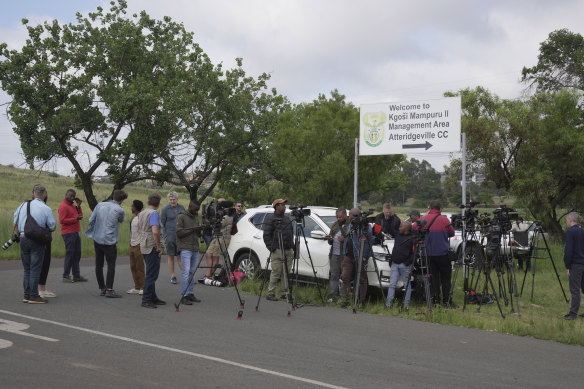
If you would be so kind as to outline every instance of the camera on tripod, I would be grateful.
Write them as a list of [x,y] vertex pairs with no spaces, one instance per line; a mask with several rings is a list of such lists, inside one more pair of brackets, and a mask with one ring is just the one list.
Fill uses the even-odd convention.
[[205,210],[205,219],[210,226],[216,228],[221,228],[221,223],[225,215],[231,216],[235,212],[235,208],[233,208],[234,203],[230,201],[222,201],[212,200],[207,206]]
[[311,212],[311,210],[310,209],[306,209],[304,205],[299,205],[297,206],[290,206],[289,209],[291,210],[291,214],[293,218],[297,221],[302,221],[305,216],[310,216]]
[[18,243],[20,240],[20,236],[16,234],[13,234],[11,238],[5,243],[3,244],[2,248],[3,250],[7,250],[13,243]]
[[372,210],[368,211],[362,211],[360,215],[361,216],[355,216],[351,221],[352,227],[355,228],[360,228],[364,231],[367,231],[369,224],[370,223],[374,223],[375,221],[375,217],[371,216],[373,212]]
[[492,224],[500,226],[503,231],[508,231],[511,229],[512,221],[518,220],[519,215],[516,209],[508,207],[503,204],[498,208],[493,211],[493,217]]

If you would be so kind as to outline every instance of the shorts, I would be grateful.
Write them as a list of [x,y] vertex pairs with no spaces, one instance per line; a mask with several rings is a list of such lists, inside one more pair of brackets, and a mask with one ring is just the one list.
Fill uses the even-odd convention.
[[207,250],[212,256],[217,257],[221,255],[221,250],[222,248],[226,252],[229,245],[230,239],[225,238],[221,237],[221,248],[219,246],[219,242],[217,238],[214,238],[211,242]]
[[177,251],[176,242],[175,240],[167,240],[165,241],[166,253],[168,255],[177,255]]

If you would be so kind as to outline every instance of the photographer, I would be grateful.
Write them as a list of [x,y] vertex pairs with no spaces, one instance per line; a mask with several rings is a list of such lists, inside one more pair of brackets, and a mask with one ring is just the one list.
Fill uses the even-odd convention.
[[[344,256],[342,264],[342,273],[341,278],[343,282],[344,296],[346,300],[341,306],[345,308],[350,306],[351,282],[356,278],[360,246],[359,237],[361,234],[362,224],[367,225],[367,235],[369,242],[373,242],[374,236],[371,228],[365,220],[362,220],[362,212],[357,208],[352,208],[349,215],[351,223],[350,229],[345,237],[343,249]],[[368,283],[368,279],[366,271],[364,271],[368,259],[371,255],[371,245],[366,243],[363,252],[363,267],[360,273],[360,279],[355,281],[359,283],[359,300],[361,305],[365,305]]]
[[566,218],[566,223],[568,228],[565,234],[565,239],[564,262],[566,267],[569,280],[569,286],[571,294],[571,305],[569,313],[563,317],[567,320],[575,320],[577,317],[581,300],[580,291],[582,284],[582,279],[584,276],[584,230],[580,225],[580,215],[576,212],[570,212]]
[[407,311],[409,308],[411,293],[411,284],[408,279],[411,271],[411,267],[414,259],[414,237],[412,233],[412,223],[406,221],[402,221],[399,228],[399,233],[395,238],[394,245],[391,257],[392,261],[390,275],[390,280],[386,305],[389,309],[392,307],[395,294],[395,289],[400,277],[407,286],[406,294],[404,304]]
[[449,298],[451,283],[451,272],[452,268],[450,259],[448,254],[449,246],[449,238],[455,235],[454,227],[451,224],[449,219],[441,214],[442,206],[439,200],[434,200],[429,203],[430,212],[419,220],[421,226],[425,223],[422,222],[426,219],[427,227],[420,227],[414,226],[414,229],[419,228],[423,228],[428,230],[425,242],[432,277],[431,278],[433,297],[436,303],[440,303],[440,287],[442,287],[442,301],[445,308],[456,308],[456,306]]
[[332,225],[329,236],[327,238],[329,244],[332,246],[329,254],[330,268],[329,291],[329,297],[328,302],[331,303],[335,302],[339,296],[339,280],[341,272],[343,256],[342,250],[345,237],[348,228],[350,224],[347,220],[347,213],[345,208],[341,207],[337,209],[336,214],[337,221]]
[[279,301],[275,293],[278,283],[280,283],[280,293],[286,294],[283,276],[283,267],[285,264],[289,275],[292,265],[294,256],[293,251],[294,244],[293,227],[293,222],[291,218],[285,214],[287,201],[283,199],[277,199],[273,201],[274,212],[270,218],[265,222],[265,227],[263,235],[263,239],[267,249],[270,253],[271,274],[266,299],[272,301]]
[[22,262],[24,270],[23,284],[24,290],[24,295],[23,302],[31,304],[39,304],[48,303],[47,299],[40,296],[38,288],[39,280],[44,257],[45,243],[33,240],[25,236],[24,232],[26,223],[28,216],[28,207],[30,203],[30,215],[39,226],[47,228],[51,231],[55,231],[56,223],[51,210],[43,201],[47,197],[47,192],[45,187],[41,185],[35,185],[33,189],[33,200],[22,203],[14,214],[14,225],[15,233],[20,236],[20,249]]
[[375,231],[380,231],[385,234],[393,237],[399,234],[399,228],[401,221],[399,217],[394,213],[392,211],[391,204],[388,202],[383,204],[383,208],[382,213],[378,214],[375,218]]
[[[207,279],[211,279],[216,267],[217,267],[222,251],[227,251],[230,241],[231,235],[231,231],[233,224],[233,217],[227,214],[223,214],[223,207],[222,203],[226,202],[224,198],[217,199],[217,205],[214,211],[216,213],[211,217],[216,218],[222,214],[221,220],[215,220],[215,226],[211,222],[211,227],[215,227],[220,223],[220,235],[214,237],[208,247],[205,255],[206,259],[207,267],[205,276],[204,276],[198,280],[203,283]],[[207,206],[207,213],[209,213],[209,209]],[[209,218],[210,214],[206,216]]]

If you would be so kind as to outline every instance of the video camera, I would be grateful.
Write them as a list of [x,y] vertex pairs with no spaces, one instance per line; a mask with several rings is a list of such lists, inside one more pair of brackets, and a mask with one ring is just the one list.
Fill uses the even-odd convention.
[[421,219],[423,220],[418,220],[415,222],[416,226],[415,233],[415,238],[417,242],[419,242],[425,240],[425,238],[430,229],[426,228],[423,228],[427,225],[428,221],[427,219]]
[[290,206],[289,209],[291,210],[291,214],[294,219],[298,222],[302,221],[305,216],[310,216],[311,212],[311,210],[310,209],[306,209],[304,205],[299,205],[297,206]]
[[204,218],[207,223],[212,227],[220,229],[222,220],[225,215],[232,216],[235,211],[234,203],[230,201],[222,201],[212,200],[206,207],[204,213]]
[[493,217],[492,224],[495,226],[499,226],[504,231],[508,231],[511,229],[512,221],[517,220],[519,216],[516,209],[508,207],[503,204],[498,208],[492,211]]
[[369,216],[373,213],[373,209],[369,211],[362,211],[360,215],[355,217],[351,220],[352,227],[355,228],[361,228],[362,231],[367,231],[369,226],[369,223],[374,223],[375,221],[375,217],[371,216]]

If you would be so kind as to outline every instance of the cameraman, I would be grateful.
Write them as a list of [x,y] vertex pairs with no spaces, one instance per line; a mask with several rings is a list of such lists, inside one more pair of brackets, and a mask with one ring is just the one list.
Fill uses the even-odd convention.
[[442,206],[439,200],[432,200],[429,205],[430,211],[418,221],[422,224],[425,219],[428,227],[423,227],[415,226],[415,228],[423,228],[428,230],[425,242],[431,274],[431,278],[433,297],[436,303],[440,303],[440,286],[442,286],[442,301],[445,308],[456,308],[456,306],[449,298],[451,283],[451,272],[452,268],[450,259],[448,254],[449,246],[449,238],[455,235],[454,228],[451,224],[449,219],[441,214]]
[[382,213],[378,214],[375,219],[376,231],[380,229],[383,233],[394,237],[399,234],[399,228],[401,221],[397,215],[392,212],[391,204],[388,202],[383,204],[383,208]]
[[[288,275],[290,273],[294,257],[293,253],[294,241],[292,219],[285,214],[287,200],[281,199],[277,199],[273,201],[274,212],[270,218],[265,222],[265,228],[263,234],[263,239],[266,246],[270,253],[271,274],[266,299],[270,301],[279,301],[275,293],[278,282],[280,284],[280,291],[283,295],[286,293],[283,275],[283,266],[286,265]],[[277,234],[281,230],[281,235]]]
[[394,246],[391,257],[392,261],[390,275],[390,279],[386,306],[391,309],[395,294],[395,289],[400,277],[407,286],[406,294],[404,304],[407,311],[409,308],[411,293],[411,284],[408,279],[411,272],[411,268],[414,258],[414,237],[412,233],[412,223],[407,221],[402,221],[399,228],[399,234],[395,236]]
[[[361,211],[357,208],[351,209],[349,217],[352,224],[344,240],[344,244],[343,248],[344,256],[342,264],[342,273],[341,278],[343,282],[344,296],[346,300],[342,305],[343,309],[350,305],[351,283],[356,275],[358,263],[360,245],[359,238],[362,226],[355,223],[361,220]],[[359,280],[354,283],[359,282],[359,300],[361,305],[365,305],[368,283],[368,279],[366,271],[364,271],[366,262],[371,255],[371,244],[365,244],[363,252],[363,262]],[[368,226],[367,236],[370,243],[374,241],[372,227]]]
[[347,213],[345,208],[341,207],[337,209],[336,214],[337,221],[332,225],[329,236],[327,238],[331,248],[329,255],[330,267],[329,292],[329,297],[328,302],[333,303],[339,298],[339,281],[343,257],[342,250],[347,229],[350,224],[347,220]]
[[[203,283],[207,279],[212,279],[212,276],[219,262],[220,257],[222,253],[227,251],[230,241],[233,222],[233,217],[227,214],[224,214],[221,220],[216,220],[214,225],[220,224],[220,235],[213,238],[207,249],[205,254],[207,266],[206,273],[207,274],[198,280]],[[217,219],[217,210],[221,208],[226,199],[222,198],[218,198],[217,204],[213,218]],[[211,227],[214,228],[213,224]]]

